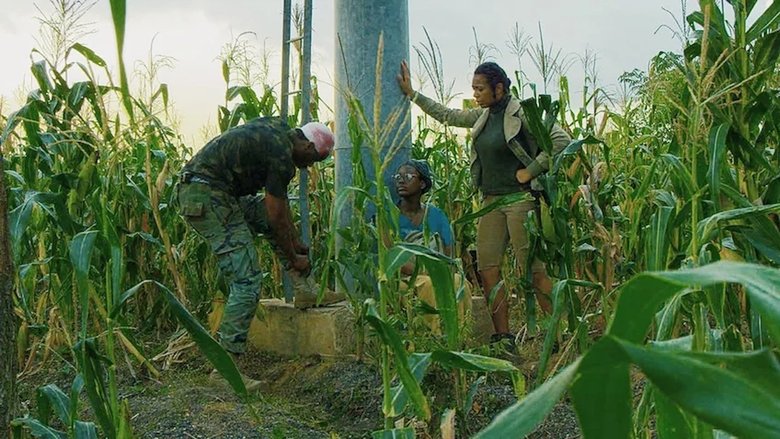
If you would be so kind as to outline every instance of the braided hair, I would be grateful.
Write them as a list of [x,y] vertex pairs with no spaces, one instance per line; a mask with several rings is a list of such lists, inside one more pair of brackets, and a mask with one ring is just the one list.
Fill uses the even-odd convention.
[[511,81],[504,70],[499,65],[494,62],[485,62],[476,67],[474,75],[480,74],[485,76],[494,94],[496,93],[496,88],[498,84],[503,84],[503,90],[505,94],[508,94],[510,90]]

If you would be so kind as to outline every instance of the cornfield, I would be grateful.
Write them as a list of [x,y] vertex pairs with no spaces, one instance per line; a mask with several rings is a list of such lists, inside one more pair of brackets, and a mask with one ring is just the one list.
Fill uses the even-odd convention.
[[[541,217],[529,218],[531,245],[555,282],[552,315],[537,322],[533,294],[525,295],[525,321],[530,331],[540,328],[544,341],[536,376],[528,380],[510,363],[469,347],[457,315],[449,267],[463,267],[468,275],[480,209],[468,173],[468,136],[420,115],[416,120],[412,156],[428,160],[435,175],[447,177],[428,197],[454,221],[455,259],[409,244],[387,245],[397,216],[379,214],[372,223],[355,214],[348,230],[336,230],[338,207],[350,202],[357,211],[391,212],[389,189],[365,176],[382,174],[388,165],[377,153],[393,134],[374,127],[358,99],[345,95],[350,105],[350,140],[374,150],[373,173],[353,154],[354,186],[335,193],[332,160],[310,172],[312,254],[328,256],[312,261],[323,286],[334,287],[348,273],[355,285],[348,295],[383,379],[383,411],[375,414],[385,427],[373,437],[415,437],[415,429],[393,427],[399,416],[424,421],[449,409],[461,420],[470,409],[470,391],[484,374],[508,374],[518,399],[474,438],[526,437],[567,394],[585,438],[709,438],[716,437],[771,438],[780,435],[780,120],[780,1],[758,14],[755,0],[703,1],[686,17],[683,53],[662,52],[650,61],[648,70],[628,72],[619,79],[626,92],[620,100],[592,84],[583,90],[581,103],[572,101],[567,76],[551,72],[542,85],[558,81],[559,96],[544,95],[517,70],[513,93],[521,98],[535,138],[549,140],[549,128],[557,121],[575,140],[554,159],[543,181],[546,195]],[[124,357],[149,376],[159,376],[160,365],[169,366],[192,341],[245,399],[247,395],[234,363],[203,327],[213,303],[227,291],[207,244],[185,225],[172,203],[178,171],[194,151],[168,119],[168,85],[159,83],[151,66],[144,91],[131,91],[121,57],[118,75],[109,70],[104,56],[77,42],[30,65],[36,84],[21,107],[0,116],[3,165],[12,264],[15,358],[20,378],[46,366],[53,355],[65,357],[77,365],[70,394],[53,385],[41,385],[37,411],[11,421],[13,437],[132,437],[131,413],[117,380]],[[224,56],[225,102],[217,106],[220,132],[259,116],[278,115],[280,98],[273,86],[242,83],[240,58]],[[414,255],[433,277],[445,337],[436,339],[414,328],[412,316],[399,306],[398,267]],[[422,377],[433,364],[450,372],[454,397],[445,408],[427,399]],[[442,102],[451,94],[436,65],[436,44],[430,39],[416,50]],[[267,268],[263,297],[281,297],[281,266],[276,262]],[[156,353],[146,352],[138,338],[144,334],[174,334]],[[118,41],[123,41],[125,1],[110,1]],[[85,392],[91,418],[80,419],[81,392]],[[560,361],[550,361],[557,340],[564,340]],[[258,239],[264,261],[273,261],[272,249]],[[631,391],[638,372],[644,385],[638,398]],[[301,118],[298,100],[289,117],[291,127]],[[71,69],[86,75],[86,81],[69,81]],[[408,108],[400,108],[393,118],[411,118]],[[523,286],[525,280],[510,276],[505,282]],[[527,48],[525,53],[542,58],[550,55]]]

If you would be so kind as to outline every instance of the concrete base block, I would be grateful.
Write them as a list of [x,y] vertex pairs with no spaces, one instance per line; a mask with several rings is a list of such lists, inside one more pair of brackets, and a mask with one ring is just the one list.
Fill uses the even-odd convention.
[[315,355],[346,355],[355,353],[355,320],[353,312],[346,302],[325,307],[302,310],[295,309],[292,303],[287,303],[279,299],[268,299],[260,301],[256,315],[250,327],[248,338],[250,345],[259,350],[270,352],[287,357]]
[[[265,299],[260,301],[256,315],[250,327],[248,337],[249,343],[254,349],[270,352],[285,357],[316,355],[325,355],[336,356],[354,354],[356,350],[355,319],[352,309],[346,302],[325,307],[302,310],[295,309],[292,303],[286,303],[280,299]],[[473,296],[471,303],[471,333],[468,344],[474,346],[488,343],[493,332],[492,320],[485,298],[481,296]]]

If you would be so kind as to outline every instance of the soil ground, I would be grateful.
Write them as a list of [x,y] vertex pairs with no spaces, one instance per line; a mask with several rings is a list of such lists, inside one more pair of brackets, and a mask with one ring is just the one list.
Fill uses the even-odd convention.
[[[194,347],[176,364],[164,371],[157,380],[123,372],[120,379],[120,397],[128,399],[134,433],[139,438],[296,438],[371,438],[371,432],[382,428],[381,406],[382,394],[380,372],[370,362],[349,358],[338,359],[317,357],[285,359],[253,351],[241,357],[239,365],[247,375],[269,382],[271,387],[261,396],[256,394],[248,401],[242,401],[224,384],[216,383],[208,377],[211,368]],[[500,374],[490,374],[477,392],[467,420],[460,427],[460,437],[469,437],[483,428],[501,411],[516,402],[510,379]],[[452,374],[433,368],[422,384],[436,415],[428,427],[418,422],[415,426],[420,438],[438,437],[438,418],[451,400]],[[36,387],[53,382],[67,392],[73,377],[73,370],[64,362],[51,361],[42,370],[22,377],[20,387],[24,408],[34,413]],[[579,437],[576,418],[569,404],[563,400],[530,437],[563,439]],[[517,361],[527,378],[533,375],[540,341],[533,340],[522,345]],[[478,375],[468,375],[468,380],[473,381]],[[81,407],[89,407],[85,398]],[[90,418],[86,408],[83,418]]]

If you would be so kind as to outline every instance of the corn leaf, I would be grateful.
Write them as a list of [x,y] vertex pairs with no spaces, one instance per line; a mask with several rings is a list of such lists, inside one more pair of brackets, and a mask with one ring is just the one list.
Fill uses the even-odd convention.
[[78,414],[79,406],[79,397],[84,387],[84,381],[83,377],[81,373],[76,375],[71,385],[70,396],[69,419],[73,420],[77,418]]
[[453,222],[453,227],[460,224],[467,223],[479,218],[492,211],[498,209],[520,202],[532,200],[532,196],[528,193],[524,192],[519,192],[513,194],[500,197],[494,202],[475,212],[465,215]]
[[88,278],[91,258],[98,232],[94,230],[79,233],[73,237],[70,246],[70,259],[75,272],[80,299],[81,315],[81,339],[87,339],[87,327],[89,312],[89,283]]
[[644,337],[655,312],[664,302],[688,286],[695,285],[704,286],[724,282],[740,283],[746,286],[752,302],[758,307],[772,329],[773,336],[780,338],[780,299],[777,288],[780,283],[780,270],[753,264],[721,261],[695,269],[675,271],[642,273],[632,279],[624,285],[615,310],[615,315],[608,332],[630,342],[640,342]]
[[409,365],[408,357],[401,338],[399,334],[388,324],[380,317],[376,309],[374,299],[369,299],[364,302],[364,312],[367,321],[372,327],[383,342],[386,345],[391,349],[395,362],[398,375],[417,414],[423,419],[430,419],[431,414],[429,405],[427,400]]
[[708,171],[709,188],[712,200],[715,206],[720,206],[720,175],[724,164],[726,148],[726,139],[729,129],[729,125],[724,123],[712,128],[710,132],[709,146],[710,158],[710,165]]
[[167,300],[173,314],[179,321],[181,325],[185,328],[199,348],[209,361],[227,381],[233,389],[242,399],[248,399],[247,391],[237,367],[228,353],[217,341],[213,339],[209,333],[181,303],[173,292],[159,282],[153,281],[163,293],[163,297]]
[[[629,359],[639,367],[655,386],[681,407],[713,425],[740,437],[763,438],[774,438],[780,429],[780,398],[777,390],[771,391],[751,375],[743,375],[727,368],[719,367],[692,356],[669,353],[645,348],[617,339],[613,339],[624,351]],[[771,373],[774,378],[772,388],[777,389],[778,369],[762,370],[767,361],[759,355],[740,359],[738,371],[749,371],[754,372],[758,370],[765,374]],[[726,354],[724,360],[736,358],[731,354]],[[710,358],[716,358],[718,354],[710,354]],[[753,360],[758,364],[750,364]]]
[[[54,384],[49,384],[42,387],[37,391],[48,401],[49,406],[53,408],[55,413],[60,421],[65,425],[70,425],[70,399],[59,387]],[[48,422],[48,416],[41,413],[39,408],[39,419],[44,422]],[[40,402],[41,398],[39,397],[38,401]]]
[[689,438],[694,437],[694,433],[689,420],[682,409],[673,402],[662,392],[654,388],[653,395],[655,404],[657,433],[659,439],[666,439]]
[[[408,358],[409,366],[417,382],[421,382],[426,372],[428,367],[431,363],[431,353],[412,353]],[[409,398],[404,386],[401,384],[392,388],[393,413],[388,415],[393,417],[402,415],[407,405]]]
[[101,67],[106,67],[106,61],[98,55],[91,49],[79,43],[74,43],[69,50],[74,50],[78,52],[83,55],[86,59],[95,64]]
[[596,289],[601,287],[597,284],[590,282],[571,279],[565,279],[555,283],[551,294],[553,305],[553,313],[549,320],[537,369],[536,386],[544,379],[547,367],[553,348],[554,343],[557,336],[560,321],[566,312],[567,308],[565,303],[566,289],[572,286],[577,286]]
[[762,232],[756,231],[749,231],[744,234],[745,237],[752,246],[760,253],[769,260],[776,264],[780,265],[780,249],[771,238],[767,238]]
[[122,95],[122,101],[127,112],[131,119],[133,118],[133,113],[132,98],[130,93],[125,65],[123,55],[124,42],[126,26],[126,0],[110,0],[110,4],[111,12],[115,33],[120,79],[120,84]]
[[780,361],[775,353],[767,348],[763,350],[743,353],[739,352],[687,352],[683,354],[692,358],[730,371],[745,378],[752,380],[757,386],[763,389],[775,399],[780,401],[780,386],[776,386],[780,381]]
[[776,30],[780,21],[780,2],[772,1],[767,9],[753,24],[748,30],[746,36],[747,42],[751,42],[768,31]]
[[432,354],[432,360],[445,366],[464,370],[486,372],[513,372],[518,370],[510,361],[463,352],[441,351],[434,351]]
[[575,378],[577,370],[581,360],[577,360],[562,370],[559,374],[549,380],[525,397],[502,412],[484,429],[474,436],[474,439],[487,439],[500,438],[505,439],[524,438],[535,430],[561,398],[571,382]]
[[34,418],[26,417],[14,419],[11,423],[12,426],[22,426],[28,429],[34,437],[45,439],[64,439],[68,437],[63,433],[43,424]]
[[74,431],[75,439],[97,439],[98,437],[97,430],[95,424],[91,422],[86,422],[76,420],[74,427]]
[[436,304],[447,340],[447,346],[451,349],[456,349],[459,345],[460,341],[458,312],[456,300],[456,295],[454,287],[452,266],[443,259],[427,257],[423,257],[418,259],[424,266],[431,279],[436,299]]
[[543,122],[542,117],[542,111],[534,98],[521,101],[521,105],[528,129],[538,144],[541,151],[551,154],[552,146],[552,141],[550,135],[550,131]]
[[747,292],[753,306],[757,308],[765,322],[772,337],[776,340],[780,340],[780,270],[765,266],[754,264],[722,261],[695,269],[658,273],[659,276],[670,281],[693,285],[705,286],[724,282],[741,284],[747,288]]
[[109,390],[104,379],[107,370],[104,367],[104,363],[111,363],[108,359],[98,353],[95,340],[94,338],[80,340],[74,347],[80,370],[84,380],[84,384],[90,404],[94,414],[103,430],[103,434],[110,439],[116,438],[116,428],[118,424],[112,413],[111,404],[109,400]]
[[720,223],[727,221],[764,216],[769,213],[775,213],[780,212],[780,203],[766,206],[755,206],[735,209],[719,212],[708,217],[700,221],[697,226],[697,233],[699,238],[699,242],[703,244],[711,239],[716,232]]
[[584,438],[627,438],[631,430],[632,408],[632,399],[628,361],[621,347],[606,337],[600,340],[583,356],[571,389],[571,393]]
[[667,266],[669,247],[670,218],[672,218],[674,208],[669,206],[661,206],[658,211],[653,214],[650,219],[650,227],[646,235],[646,239],[645,254],[647,270],[652,271],[665,270]]

